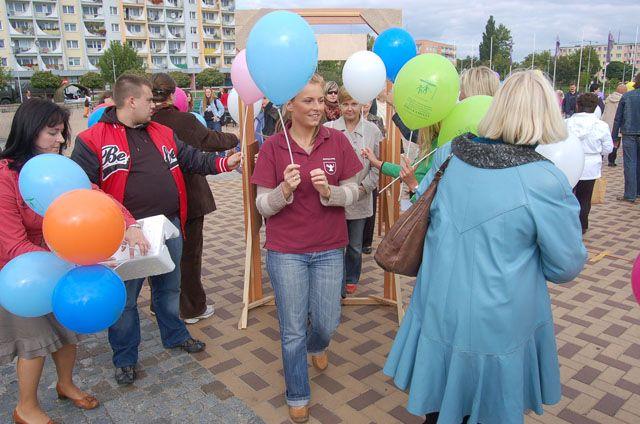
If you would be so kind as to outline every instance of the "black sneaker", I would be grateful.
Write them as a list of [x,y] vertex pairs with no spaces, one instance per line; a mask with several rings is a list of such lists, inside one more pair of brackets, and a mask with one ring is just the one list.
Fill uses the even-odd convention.
[[193,338],[189,338],[177,347],[178,347],[185,351],[189,353],[197,353],[202,351],[205,349],[206,345],[204,342],[197,340]]
[[115,375],[115,379],[118,385],[130,385],[135,381],[136,377],[136,372],[134,366],[128,366],[126,367],[116,368]]
[[610,167],[615,167],[618,165],[615,163],[609,162],[608,165]]

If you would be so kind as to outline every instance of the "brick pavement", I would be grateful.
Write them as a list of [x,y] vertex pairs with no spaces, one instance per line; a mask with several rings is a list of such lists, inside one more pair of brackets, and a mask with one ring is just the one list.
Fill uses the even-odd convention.
[[[594,205],[591,215],[591,228],[585,239],[592,258],[580,277],[571,284],[550,286],[557,332],[564,396],[559,404],[546,408],[543,416],[527,415],[525,423],[573,424],[604,423],[640,423],[640,308],[632,297],[629,281],[631,262],[640,250],[640,205],[620,204],[614,199],[621,189],[622,171],[619,167],[605,169],[609,182],[606,205]],[[239,178],[228,174],[223,182],[213,178],[211,184],[219,209],[206,218],[203,279],[207,293],[216,304],[215,317],[190,327],[193,333],[208,342],[207,352],[197,356],[197,360],[268,423],[288,423],[283,394],[284,387],[276,312],[273,306],[265,306],[249,312],[249,329],[240,331],[237,326],[241,305],[244,258],[243,227]],[[311,421],[318,423],[418,423],[423,421],[405,412],[406,395],[394,387],[381,371],[396,330],[394,309],[389,307],[351,306],[343,308],[342,322],[330,347],[330,368],[320,375],[310,366],[312,393]],[[360,294],[381,294],[382,273],[370,256],[365,256]],[[272,291],[265,273],[263,286],[267,295]],[[411,291],[409,279],[405,279],[405,302]]]
[[[57,400],[55,370],[51,358],[47,358],[44,372],[39,388],[39,397],[42,407],[58,424],[153,424],[188,423],[217,424],[240,423],[255,424],[264,423],[249,408],[191,356],[179,350],[167,350],[162,347],[157,325],[141,313],[142,334],[138,378],[135,384],[129,387],[118,387],[113,377],[114,370],[111,361],[111,353],[105,332],[90,336],[80,344],[75,376],[76,383],[82,388],[96,395],[101,402],[101,407],[91,411],[83,411],[73,406],[70,402]],[[11,416],[17,400],[17,383],[14,364],[0,366],[0,423],[12,423]]]

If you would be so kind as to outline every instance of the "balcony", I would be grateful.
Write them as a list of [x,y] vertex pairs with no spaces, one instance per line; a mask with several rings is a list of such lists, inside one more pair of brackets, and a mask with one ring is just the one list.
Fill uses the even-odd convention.
[[149,38],[154,39],[166,39],[166,33],[165,31],[155,32],[150,31],[149,34]]
[[220,40],[220,33],[216,31],[212,32],[203,31],[203,38],[209,40]]
[[59,45],[57,45],[53,47],[39,47],[38,49],[40,54],[43,55],[61,55],[62,53],[61,49],[60,49]]
[[30,44],[32,45],[16,45],[12,50],[15,56],[16,55],[32,55],[37,53],[37,50],[35,44]]
[[39,19],[58,19],[57,9],[50,9],[49,11],[43,12],[36,11],[35,13],[35,17]]
[[81,3],[92,4],[101,4],[104,2],[101,0],[81,0]]
[[38,36],[42,36],[46,37],[47,36],[58,37],[62,34],[61,33],[60,29],[57,23],[54,25],[40,25],[38,22],[37,30],[36,32]]
[[170,8],[177,8],[182,9],[183,7],[183,1],[181,0],[165,0],[165,7]]
[[220,0],[222,10],[234,11],[235,9],[235,1],[231,0]]
[[215,56],[220,54],[220,50],[217,48],[205,48],[204,51],[204,55],[207,56]]
[[225,48],[224,51],[225,56],[235,56],[236,54],[236,49],[234,48]]
[[224,26],[228,26],[235,27],[235,20],[233,19],[226,19],[228,20],[223,19],[222,24]]
[[[145,17],[142,13],[141,9],[133,9],[125,8],[124,11],[124,20],[127,21],[145,21]],[[133,11],[135,10],[136,12]]]
[[184,15],[182,14],[173,14],[167,13],[165,20],[170,23],[184,22]]
[[13,36],[24,36],[33,37],[35,32],[33,27],[29,25],[30,26],[18,26],[14,27],[13,25],[10,25],[10,35]]
[[104,38],[106,35],[106,29],[103,25],[89,24],[85,23],[85,36],[90,37],[99,37]]
[[64,65],[61,63],[51,63],[49,64],[45,63],[45,66],[47,70],[64,70]]
[[219,16],[216,14],[203,13],[203,23],[205,24],[209,24],[220,25],[221,21]]
[[150,45],[150,50],[152,54],[156,53],[167,53],[166,47],[166,43],[151,42]]
[[147,31],[145,30],[137,31],[133,32],[128,29],[127,28],[126,35],[129,38],[147,38]]
[[169,32],[172,37],[173,38],[180,39],[184,39],[185,37],[185,33],[182,31],[173,31],[169,30]]
[[181,69],[187,69],[187,65],[186,61],[184,62],[181,60],[176,59],[178,58],[170,58],[171,65],[174,67]]
[[104,17],[103,8],[101,7],[83,7],[83,19],[88,20],[99,20],[104,21]]
[[7,13],[8,17],[14,18],[27,17],[31,17],[33,16],[32,11],[30,7],[27,7],[26,10],[13,10],[11,9],[7,10]]
[[163,69],[167,69],[167,62],[166,58],[162,58],[152,57],[152,68],[155,69],[159,70]]
[[150,22],[165,22],[164,15],[162,12],[153,12],[149,10],[147,12],[147,20]]
[[235,40],[235,33],[223,33],[223,35],[222,39],[225,40]]
[[131,4],[132,5],[144,5],[144,0],[122,0],[123,5]]

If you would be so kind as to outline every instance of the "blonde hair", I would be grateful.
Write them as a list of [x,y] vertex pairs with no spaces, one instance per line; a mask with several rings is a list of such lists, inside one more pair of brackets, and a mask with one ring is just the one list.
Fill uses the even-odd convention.
[[[333,81],[327,81],[325,85],[323,77],[318,74],[314,74],[314,77],[318,76],[322,80],[324,87],[324,94],[326,95],[328,91],[333,90],[331,89],[338,91],[339,89],[337,82]],[[311,83],[311,82],[312,81],[308,82]],[[312,79],[313,81],[313,76]]]
[[486,66],[481,66],[468,69],[463,72],[460,77],[460,99],[477,95],[482,95],[493,96],[499,87],[499,79],[496,73]]
[[341,86],[338,91],[338,103],[340,104],[350,100],[353,100],[353,98],[349,93],[345,87],[346,86]]
[[[322,88],[325,84],[324,78],[318,73],[314,73],[308,82],[305,86],[309,84],[318,85]],[[294,101],[297,95],[296,95],[286,103],[282,106],[283,113],[282,117],[286,127],[286,125],[291,122],[291,114],[286,107],[286,104],[289,102]],[[276,131],[278,132],[283,130],[280,120],[276,124]],[[316,128],[316,135],[320,128]]]
[[439,134],[441,127],[441,122],[438,122],[429,126],[421,128],[419,131],[419,144],[421,155],[421,157],[430,152],[438,146],[436,140]]
[[498,90],[487,113],[478,126],[478,134],[482,137],[501,140],[507,143],[519,145],[549,144],[566,139],[568,135],[565,123],[559,110],[557,98],[548,79],[539,69],[513,72]]

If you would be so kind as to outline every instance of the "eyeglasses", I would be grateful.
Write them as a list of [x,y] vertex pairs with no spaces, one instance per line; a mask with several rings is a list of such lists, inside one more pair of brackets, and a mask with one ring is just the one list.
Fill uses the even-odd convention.
[[327,94],[330,95],[336,95],[339,93],[336,91],[328,91]]

